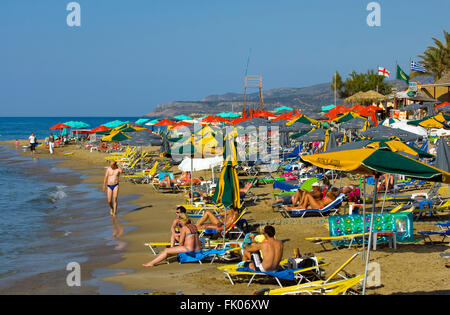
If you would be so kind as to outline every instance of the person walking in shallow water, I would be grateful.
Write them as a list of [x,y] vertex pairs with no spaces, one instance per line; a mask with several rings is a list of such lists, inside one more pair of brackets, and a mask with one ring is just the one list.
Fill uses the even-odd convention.
[[106,171],[103,184],[103,191],[107,191],[107,200],[110,207],[110,212],[111,216],[116,216],[117,212],[117,201],[119,189],[119,175],[123,172],[122,168],[118,165],[116,161],[112,160],[109,166]]
[[36,138],[34,134],[34,132],[32,132],[29,138],[29,140],[31,153],[33,156],[35,152],[36,142]]

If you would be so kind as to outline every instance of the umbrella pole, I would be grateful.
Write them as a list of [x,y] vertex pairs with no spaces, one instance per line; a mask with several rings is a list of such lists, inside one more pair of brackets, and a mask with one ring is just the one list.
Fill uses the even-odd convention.
[[191,175],[190,182],[191,198],[191,205],[195,204],[193,202],[193,157],[191,157]]
[[366,206],[366,177],[364,174],[363,179],[363,229],[362,248],[362,253],[361,257],[363,261],[364,260],[365,250],[365,224]]
[[386,176],[387,180],[385,190],[384,197],[382,205],[381,213],[383,213],[384,208],[387,195],[387,192],[389,184],[388,184],[390,180],[390,176],[393,176],[389,174],[386,174],[387,178]]
[[[363,286],[363,290],[362,294],[365,295],[367,280],[368,264],[370,257],[370,248],[372,244],[372,238],[373,223],[375,207],[376,200],[377,194],[377,188],[379,177],[379,175],[375,175],[374,188],[373,198],[372,207],[371,219],[369,233],[369,238],[367,248],[367,252],[365,266],[364,279]],[[365,231],[364,230],[363,237],[364,238]]]

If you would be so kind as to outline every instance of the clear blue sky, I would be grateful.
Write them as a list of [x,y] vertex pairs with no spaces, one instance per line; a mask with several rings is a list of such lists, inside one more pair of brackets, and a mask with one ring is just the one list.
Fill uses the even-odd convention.
[[263,76],[263,88],[302,87],[330,81],[335,69],[345,76],[353,70],[365,71],[378,65],[386,67],[394,73],[395,60],[407,70],[410,57],[416,59],[432,41],[432,37],[443,39],[442,30],[450,31],[450,0],[381,0],[381,27],[370,28],[366,23],[368,0],[130,0],[77,0],[81,7],[81,27],[69,27],[66,23],[68,0],[0,0],[0,96],[1,116],[61,116],[79,115],[138,116],[150,112],[157,104],[178,100],[199,100],[208,95],[230,92],[242,93],[244,74],[250,47],[251,53],[248,74],[259,74]]

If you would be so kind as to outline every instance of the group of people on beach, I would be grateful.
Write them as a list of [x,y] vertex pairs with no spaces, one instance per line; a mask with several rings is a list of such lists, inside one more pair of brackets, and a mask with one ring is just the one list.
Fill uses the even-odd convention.
[[[184,207],[180,206],[176,210],[176,217],[171,226],[171,238],[170,247],[168,247],[159,255],[151,261],[142,265],[145,267],[152,267],[161,262],[170,256],[181,253],[198,251],[202,250],[198,231],[204,229],[215,229],[219,233],[229,228],[238,217],[238,210],[234,208],[230,208],[221,212],[217,215],[210,210],[206,210],[201,218],[194,224],[188,215]],[[253,234],[249,235],[252,241],[246,243],[242,251],[244,266],[256,271],[269,272],[277,271],[283,254],[283,243],[275,238],[275,229],[271,226],[266,226],[259,240]],[[225,216],[226,210],[226,220],[224,223],[221,218]]]

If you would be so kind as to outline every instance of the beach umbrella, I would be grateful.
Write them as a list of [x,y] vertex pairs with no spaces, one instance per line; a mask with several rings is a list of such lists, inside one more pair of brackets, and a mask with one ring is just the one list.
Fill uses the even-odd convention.
[[328,151],[337,147],[336,138],[336,136],[334,132],[331,132],[331,130],[327,130],[326,133],[326,137],[324,145],[324,152],[328,152]]
[[407,124],[417,126],[421,126],[425,128],[435,128],[439,129],[442,128],[446,129],[450,129],[450,125],[447,124],[447,119],[445,118],[450,118],[441,112],[439,114],[431,116],[427,116],[420,120],[408,121]]
[[182,121],[183,120],[192,120],[192,118],[186,115],[180,115],[173,117],[174,119]]
[[371,122],[370,121],[364,118],[359,117],[355,117],[355,118],[346,122],[340,124],[339,127],[340,129],[349,130],[359,130],[364,128],[365,124],[367,124],[367,122],[370,126]]
[[427,136],[427,132],[426,129],[420,126],[418,126],[408,125],[406,121],[399,121],[390,125],[391,128],[399,129],[412,133],[419,135],[423,137]]
[[400,120],[395,118],[387,118],[380,122],[380,124],[384,126],[389,126],[398,122],[400,122]]
[[228,120],[222,117],[218,116],[207,116],[200,120],[200,122],[205,123],[227,123],[228,121]]
[[90,125],[86,123],[79,121],[69,121],[62,124],[70,126],[70,128],[79,129],[84,128],[88,128]]
[[310,124],[317,125],[318,123],[318,121],[308,117],[308,116],[301,114],[297,114],[299,115],[295,118],[286,123],[288,126],[293,124],[297,122],[300,122],[306,124]]
[[347,150],[332,152],[301,156],[303,160],[322,168],[354,173],[365,175],[380,175],[385,173],[394,174],[398,174],[417,179],[438,182],[450,183],[450,173],[395,152],[373,146],[367,146],[360,149]]
[[318,128],[320,129],[313,129],[309,132],[302,136],[298,138],[297,137],[297,141],[304,142],[311,142],[324,141],[325,139],[326,133],[324,129]]
[[391,138],[396,137],[402,140],[407,142],[416,140],[422,138],[420,135],[406,131],[406,130],[392,128],[381,125],[376,126],[378,127],[374,127],[360,133],[360,136],[374,139],[379,140],[388,140]]
[[290,111],[294,110],[290,107],[286,106],[281,106],[276,108],[272,111],[278,112],[284,110]]
[[290,136],[291,139],[297,139],[310,132],[313,128],[310,128],[312,129],[301,131],[303,132],[300,132]]
[[113,120],[115,121],[111,121],[103,124],[103,126],[109,127],[110,128],[115,128],[124,124],[128,123],[127,121]]
[[445,172],[450,172],[450,150],[445,139],[445,137],[440,137],[437,144],[436,157],[435,166],[440,169],[447,171]]
[[138,146],[161,146],[162,144],[162,138],[161,136],[151,132],[135,132],[131,138],[123,141],[121,145]]
[[443,107],[436,108],[436,111],[441,112],[450,112],[450,103],[449,105],[441,106]]
[[99,126],[91,130],[91,133],[109,132],[112,129],[103,125],[100,126]]
[[111,133],[110,135],[106,136],[101,139],[102,141],[113,142],[120,142],[131,138],[127,135],[122,132],[118,131],[119,132]]
[[151,120],[146,118],[142,118],[137,120],[136,119],[135,124],[140,125],[142,125],[148,122],[149,121]]
[[[375,175],[375,180],[372,210],[370,223],[369,236],[372,236],[376,197],[378,180],[381,174],[385,173],[392,174],[400,174],[408,177],[438,182],[450,183],[450,173],[388,150],[380,150],[372,148],[365,148],[361,149],[301,156],[301,159],[314,165],[326,169],[331,169],[365,175]],[[363,287],[363,295],[365,292],[372,237],[369,237],[369,244],[368,242]],[[365,216],[363,220],[365,223]]]
[[71,128],[71,126],[65,124],[59,123],[55,125],[48,129],[53,130],[60,129]]
[[260,117],[258,118],[264,117],[268,117],[266,118],[272,117],[270,118],[275,118],[278,116],[268,111],[261,111],[263,112],[259,112],[255,114],[255,117]]
[[151,120],[145,123],[145,125],[153,125],[159,122],[159,120],[158,119],[155,119]]
[[160,121],[159,122],[154,124],[154,126],[169,126],[177,124],[175,122],[170,120],[165,119]]
[[220,113],[214,116],[218,116],[224,118],[235,118],[240,117],[242,116],[236,113],[228,112],[224,112]]
[[321,107],[321,111],[323,112],[327,112],[336,107],[336,105],[332,104],[333,105],[323,106]]

